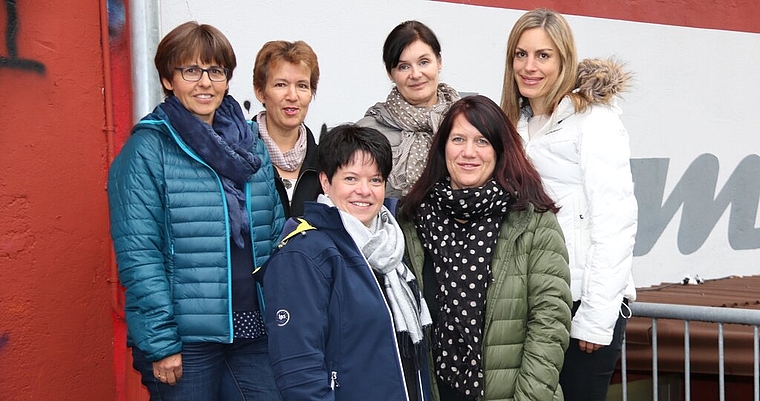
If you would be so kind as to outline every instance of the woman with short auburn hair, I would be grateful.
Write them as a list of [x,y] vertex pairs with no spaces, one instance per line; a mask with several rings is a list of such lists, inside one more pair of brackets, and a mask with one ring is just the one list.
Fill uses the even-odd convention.
[[304,202],[314,200],[321,191],[318,178],[317,163],[317,144],[311,130],[304,123],[311,102],[316,93],[320,74],[317,56],[309,45],[302,41],[291,42],[279,40],[265,43],[256,56],[253,74],[253,85],[256,96],[265,108],[253,118],[259,125],[259,133],[267,148],[275,168],[275,185],[287,217],[302,215]]

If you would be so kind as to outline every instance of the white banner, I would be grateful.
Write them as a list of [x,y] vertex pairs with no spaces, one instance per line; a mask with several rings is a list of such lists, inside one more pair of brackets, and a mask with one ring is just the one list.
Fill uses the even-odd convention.
[[[631,138],[633,172],[640,212],[634,270],[637,287],[668,281],[680,281],[686,274],[710,278],[760,273],[760,230],[758,226],[758,205],[760,198],[760,140],[756,131],[760,125],[760,72],[760,34],[691,28],[566,15],[573,28],[581,57],[618,57],[636,75],[632,88],[620,104],[624,111],[623,119]],[[319,57],[321,76],[316,97],[310,109],[306,123],[317,133],[322,123],[329,126],[359,120],[370,105],[384,100],[392,86],[382,64],[382,45],[389,31],[402,20],[417,19],[434,29],[444,50],[442,80],[462,92],[484,94],[499,103],[507,37],[513,23],[524,11],[417,0],[355,1],[228,1],[161,1],[161,35],[188,19],[211,24],[222,30],[231,40],[239,60],[231,86],[231,94],[243,104],[249,105],[249,117],[262,109],[252,93],[252,68],[256,53],[267,40],[304,40],[312,46]]]

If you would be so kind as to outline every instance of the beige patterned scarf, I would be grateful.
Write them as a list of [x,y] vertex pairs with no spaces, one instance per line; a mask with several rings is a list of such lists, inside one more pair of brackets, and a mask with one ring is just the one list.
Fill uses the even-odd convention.
[[387,182],[391,187],[406,195],[420,176],[425,164],[432,139],[445,113],[454,102],[460,98],[458,92],[443,82],[438,85],[437,103],[431,107],[414,107],[405,100],[396,87],[392,89],[385,102],[378,103],[370,108],[364,115],[374,117],[378,123],[397,129],[401,131],[401,142],[398,149],[394,149],[392,170]]

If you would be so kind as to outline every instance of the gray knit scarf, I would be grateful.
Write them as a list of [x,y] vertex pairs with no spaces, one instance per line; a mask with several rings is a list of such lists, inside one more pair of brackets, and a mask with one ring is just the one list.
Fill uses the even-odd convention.
[[387,182],[391,187],[400,191],[402,195],[406,195],[420,176],[424,167],[433,136],[437,130],[444,114],[454,102],[460,98],[458,92],[451,87],[443,83],[438,84],[437,103],[431,107],[414,107],[405,100],[396,87],[392,89],[385,102],[378,103],[367,110],[364,116],[373,116],[378,123],[401,131],[401,141],[397,149],[394,149],[392,170]]
[[[362,222],[350,214],[339,209],[343,225],[352,238],[372,269],[383,277],[386,295],[392,314],[396,330],[400,333],[408,333],[412,343],[416,345],[420,343],[424,336],[424,328],[431,325],[432,321],[425,301],[420,292],[414,275],[402,261],[404,250],[404,240],[403,233],[394,217],[384,205],[369,227],[365,226]],[[334,203],[325,195],[321,194],[317,197],[317,202],[335,207]]]

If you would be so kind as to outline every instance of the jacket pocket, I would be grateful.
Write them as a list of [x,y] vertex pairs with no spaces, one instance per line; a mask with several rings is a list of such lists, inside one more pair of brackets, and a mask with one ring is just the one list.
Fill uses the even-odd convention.
[[575,256],[575,261],[579,269],[584,269],[587,262],[587,255],[591,245],[591,223],[589,213],[588,203],[585,199],[585,195],[581,192],[574,193],[574,217],[573,215],[574,231],[573,245]]
[[168,192],[164,189],[164,239],[165,243],[164,248],[164,269],[169,285],[170,296],[173,301],[174,299],[173,291],[174,293],[175,251],[175,243],[172,228],[172,214],[170,205]]

